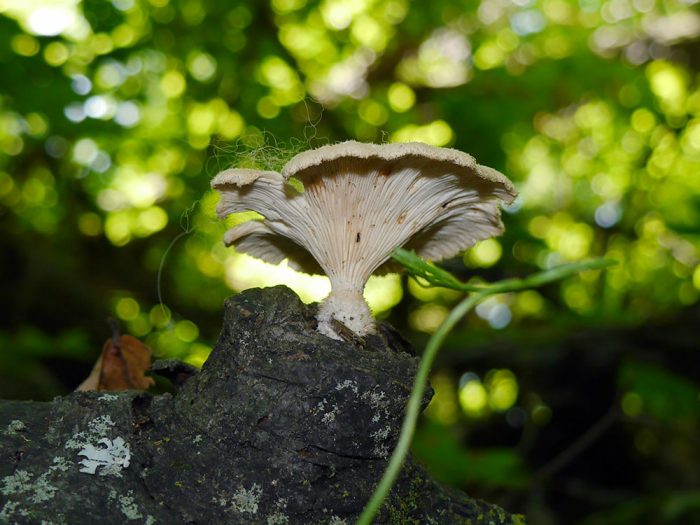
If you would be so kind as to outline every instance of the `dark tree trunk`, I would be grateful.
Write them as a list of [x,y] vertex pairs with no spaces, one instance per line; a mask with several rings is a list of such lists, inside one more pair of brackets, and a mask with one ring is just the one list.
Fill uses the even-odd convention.
[[[138,392],[110,393],[74,393],[49,403],[0,401],[0,523],[201,524],[354,524],[386,466],[387,458],[395,445],[418,360],[407,353],[390,350],[379,336],[368,340],[366,349],[326,338],[314,330],[313,307],[304,306],[290,290],[279,287],[245,292],[226,301],[224,326],[217,346],[200,372],[192,374],[175,394],[154,395]],[[439,485],[410,459],[376,523],[494,524],[523,523],[523,519]],[[183,379],[188,370],[160,367]]]

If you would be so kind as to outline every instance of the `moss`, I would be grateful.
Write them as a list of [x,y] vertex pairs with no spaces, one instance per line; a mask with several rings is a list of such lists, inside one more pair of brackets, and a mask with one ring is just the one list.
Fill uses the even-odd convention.
[[418,505],[419,500],[423,483],[417,478],[411,481],[410,487],[407,495],[403,498],[395,498],[398,500],[396,504],[390,504],[388,507],[388,523],[391,525],[400,525],[404,524],[415,525],[420,525],[421,521],[416,518],[411,517]]
[[[424,480],[416,478],[411,481],[408,492],[403,498],[392,497],[391,502],[385,506],[388,512],[388,524],[393,525],[417,525],[425,523],[431,523],[430,518],[415,515],[417,509],[421,508],[421,499],[424,494]],[[449,523],[453,525],[526,525],[526,521],[523,515],[510,515],[504,510],[499,507],[483,504],[479,505],[476,501],[473,501],[473,509],[478,513],[475,518],[471,518],[455,515],[447,510],[439,510],[440,518],[434,523]]]

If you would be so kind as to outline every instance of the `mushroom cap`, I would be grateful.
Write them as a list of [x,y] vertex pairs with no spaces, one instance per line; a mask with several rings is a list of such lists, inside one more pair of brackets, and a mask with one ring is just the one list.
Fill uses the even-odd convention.
[[414,164],[417,168],[430,166],[432,170],[438,169],[449,171],[472,180],[476,183],[488,183],[503,187],[498,196],[508,205],[517,195],[517,191],[509,179],[495,169],[478,164],[471,155],[455,149],[434,146],[418,142],[379,144],[346,141],[340,143],[323,146],[297,154],[282,168],[282,175],[287,179],[294,177],[304,182],[319,172],[333,172],[329,168],[348,163],[361,164],[366,160],[383,169]]
[[[265,218],[235,226],[225,234],[225,242],[240,251],[272,263],[288,258],[291,267],[309,273],[324,273],[337,282],[363,282],[373,273],[384,273],[401,269],[389,257],[396,247],[414,249],[419,256],[436,261],[454,256],[479,241],[502,233],[499,201],[509,203],[518,195],[511,182],[497,170],[477,164],[472,156],[454,149],[436,147],[420,143],[370,144],[348,141],[296,154],[282,169],[282,173],[244,169],[229,169],[215,176],[211,187],[222,192],[223,196],[217,207],[218,216],[224,217],[231,213],[251,210],[259,213]],[[286,182],[291,176],[303,182],[305,191],[300,194]]]
[[279,173],[272,171],[266,171],[247,168],[231,168],[221,172],[214,177],[210,183],[212,189],[221,189],[227,186],[232,186],[243,187],[249,185],[259,178],[266,177],[275,179],[281,177]]

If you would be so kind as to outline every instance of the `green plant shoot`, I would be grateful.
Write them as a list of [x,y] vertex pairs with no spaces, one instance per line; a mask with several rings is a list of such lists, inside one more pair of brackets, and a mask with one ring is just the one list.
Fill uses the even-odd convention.
[[413,252],[399,248],[392,253],[393,259],[405,267],[409,274],[423,279],[433,286],[439,286],[467,293],[466,297],[459,302],[429,340],[421,359],[409,400],[405,417],[397,445],[391,457],[387,468],[358,521],[358,525],[370,525],[389,493],[402,467],[413,437],[420,410],[420,405],[431,368],[438,351],[447,335],[464,316],[483,299],[491,295],[517,291],[541,286],[570,276],[583,271],[604,269],[617,263],[609,259],[597,259],[561,265],[551,269],[536,273],[523,279],[516,278],[480,285],[472,285],[461,282],[448,272],[420,258]]

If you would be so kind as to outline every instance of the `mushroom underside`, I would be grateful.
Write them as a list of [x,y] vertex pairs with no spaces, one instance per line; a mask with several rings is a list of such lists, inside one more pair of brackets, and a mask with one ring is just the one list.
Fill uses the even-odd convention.
[[[501,221],[490,208],[498,208],[498,203],[482,203],[469,214],[469,221],[464,221],[462,217],[452,217],[428,225],[401,245],[394,246],[415,251],[417,255],[426,259],[437,261],[452,257],[473,246],[479,240],[500,234],[504,230]],[[321,266],[307,249],[288,238],[272,231],[261,221],[251,221],[228,230],[225,242],[227,246],[234,246],[238,252],[246,254],[272,264],[278,264],[286,259],[288,266],[295,270],[312,275],[326,275]],[[375,269],[371,274],[380,275],[400,272],[403,267],[391,259],[391,252],[387,252],[386,260]],[[253,222],[259,223],[255,228],[237,235],[234,231]]]
[[286,259],[289,267],[297,271],[312,275],[325,275],[319,264],[306,249],[289,239],[271,232],[269,233],[252,233],[234,243],[236,249],[239,253],[243,253],[272,264],[278,264]]

